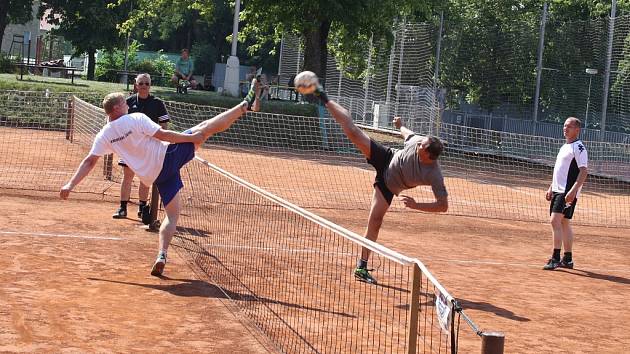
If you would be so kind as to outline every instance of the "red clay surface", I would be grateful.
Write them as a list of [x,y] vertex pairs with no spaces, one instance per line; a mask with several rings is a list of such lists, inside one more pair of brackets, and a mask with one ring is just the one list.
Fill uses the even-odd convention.
[[[1,191],[0,207],[7,211],[0,216],[1,245],[0,274],[0,351],[51,352],[69,348],[73,351],[137,351],[157,349],[182,352],[265,352],[264,340],[256,340],[258,332],[242,326],[239,321],[225,306],[220,291],[211,285],[195,279],[177,252],[172,252],[166,273],[170,279],[158,279],[147,275],[156,250],[156,236],[138,229],[137,222],[112,220],[110,215],[117,205],[92,194],[74,195],[87,201],[60,202],[52,193],[42,193],[37,198],[19,197]],[[379,242],[406,255],[421,259],[466,310],[481,329],[503,331],[506,335],[506,353],[622,353],[630,346],[630,335],[627,330],[630,314],[626,305],[630,296],[630,241],[627,229],[575,226],[575,270],[541,271],[550,253],[551,243],[550,229],[547,224],[444,215],[392,212],[386,216]],[[325,190],[303,193],[303,189],[330,184],[330,173],[338,175],[334,187],[348,192],[333,196],[336,204],[351,202],[354,208],[367,208],[372,174],[368,170],[355,179],[343,179],[352,167],[291,160],[289,165],[281,165],[288,160],[241,153],[231,155],[220,151],[202,151],[202,155],[210,155],[226,167],[298,204],[309,202],[309,197],[324,201],[333,194]],[[446,179],[454,204],[460,209],[466,206],[496,213],[491,207],[510,200],[505,190],[521,189],[524,195],[540,195],[544,192],[531,187],[496,186],[496,193],[470,196],[480,182],[462,179]],[[317,213],[361,234],[367,217],[367,210],[316,209]],[[74,159],[50,165],[44,190],[67,179],[80,160]],[[462,354],[479,352],[480,342],[461,321],[460,344]],[[627,196],[595,195],[597,208],[614,208],[613,198],[628,206]],[[122,238],[118,240],[39,236],[30,233],[45,233]],[[546,201],[528,206],[527,212],[545,215]],[[101,179],[95,171],[85,188],[99,190]],[[20,177],[0,177],[2,185],[20,182]],[[36,156],[44,147],[34,146],[30,156]],[[117,187],[114,183],[105,195],[115,195]],[[3,154],[18,153],[10,151],[2,144]],[[418,196],[428,195],[424,189]]]
[[54,194],[35,198],[3,194],[0,203],[0,241],[0,352],[161,352],[198,353],[268,353],[270,347],[257,331],[240,320],[241,315],[234,311],[220,289],[196,277],[174,247],[171,251],[164,278],[152,277],[149,272],[157,250],[157,234],[143,230],[137,220],[112,220],[111,215],[117,206],[113,203],[70,200],[61,202]]

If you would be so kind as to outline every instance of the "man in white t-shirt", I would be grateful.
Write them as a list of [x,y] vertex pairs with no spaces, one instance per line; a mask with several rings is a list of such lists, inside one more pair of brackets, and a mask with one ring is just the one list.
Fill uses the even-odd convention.
[[[588,174],[588,154],[582,141],[578,139],[581,127],[581,123],[579,119],[570,116],[564,123],[563,130],[566,142],[560,149],[554,166],[552,182],[546,193],[546,198],[550,203],[550,222],[552,227],[553,243],[553,251],[552,256],[543,268],[545,270],[553,270],[559,267],[573,269],[572,247],[574,235],[570,224],[580,192]],[[564,255],[560,260],[561,246],[564,246]]]
[[[317,97],[341,126],[346,136],[361,152],[376,171],[372,200],[368,219],[368,223],[364,236],[371,241],[376,241],[385,215],[395,195],[409,208],[422,211],[436,213],[448,211],[448,196],[440,166],[437,160],[444,148],[443,144],[437,137],[429,136],[419,136],[404,126],[400,117],[395,117],[393,122],[395,127],[399,130],[405,142],[403,149],[397,150],[384,146],[373,140],[364,132],[354,124],[351,116],[348,111],[336,102],[328,99],[315,74],[308,72],[302,72],[295,77],[295,87],[299,90],[305,87],[316,86],[312,96]],[[370,253],[369,249],[363,248],[360,258],[354,271],[354,276],[358,279],[367,283],[376,284],[376,279],[371,275],[367,266]],[[436,200],[427,202],[417,202],[412,197],[399,194],[404,191],[420,185],[430,185]]]
[[96,165],[99,158],[106,154],[115,153],[120,156],[145,185],[157,184],[166,215],[159,232],[159,247],[158,256],[150,273],[155,276],[161,275],[165,266],[168,248],[176,229],[178,219],[181,211],[180,190],[183,186],[179,170],[194,157],[194,152],[206,139],[215,134],[226,130],[253,105],[255,110],[259,104],[254,83],[250,91],[243,102],[232,108],[181,133],[163,129],[143,113],[128,113],[129,108],[122,93],[113,93],[106,96],[103,101],[103,107],[110,120],[96,136],[91,150],[81,163],[70,181],[61,188],[60,195],[61,199],[67,199],[70,193],[89,173]]

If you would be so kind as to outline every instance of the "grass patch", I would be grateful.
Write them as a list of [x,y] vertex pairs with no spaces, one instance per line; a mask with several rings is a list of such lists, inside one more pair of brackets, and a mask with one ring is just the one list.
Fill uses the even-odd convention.
[[[90,95],[96,95],[102,97],[108,93],[118,91],[125,92],[127,88],[126,84],[92,81],[75,78],[73,85],[69,79],[47,77],[25,74],[23,80],[19,80],[19,75],[11,74],[0,74],[0,90],[41,91],[49,90],[51,92],[66,92],[77,93],[77,96]],[[232,107],[242,101],[241,99],[222,95],[215,92],[195,90],[191,90],[188,94],[177,94],[174,87],[153,86],[151,90],[152,94],[166,101],[173,101],[227,108]],[[261,112],[303,116],[317,116],[317,107],[310,104],[300,104],[290,101],[262,101]]]

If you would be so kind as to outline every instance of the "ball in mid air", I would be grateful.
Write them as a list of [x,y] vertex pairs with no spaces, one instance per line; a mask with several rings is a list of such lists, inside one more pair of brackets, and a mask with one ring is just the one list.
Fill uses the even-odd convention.
[[304,71],[295,76],[294,83],[296,91],[303,95],[312,94],[316,90],[319,83],[318,78],[316,74],[310,71]]

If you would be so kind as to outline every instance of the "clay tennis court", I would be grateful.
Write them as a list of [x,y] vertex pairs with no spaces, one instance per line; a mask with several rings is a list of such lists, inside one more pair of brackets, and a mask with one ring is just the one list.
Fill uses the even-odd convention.
[[[0,299],[0,350],[12,352],[89,351],[139,351],[159,349],[182,352],[237,352],[250,353],[274,351],[274,347],[222,291],[196,269],[182,239],[176,240],[163,280],[148,275],[157,247],[156,235],[142,230],[135,219],[116,221],[110,218],[117,205],[118,184],[103,179],[96,170],[85,187],[87,191],[73,195],[70,201],[61,201],[47,189],[68,179],[81,158],[79,152],[66,155],[68,159],[48,159],[45,166],[32,164],[32,157],[71,149],[61,132],[29,132],[47,143],[2,145],[2,154],[13,158],[9,166],[19,166],[22,176],[0,177],[2,189],[0,204],[6,212],[0,217],[2,248]],[[408,256],[421,259],[452,294],[460,300],[465,310],[482,329],[503,331],[506,336],[506,352],[521,353],[559,352],[564,353],[620,353],[630,345],[630,336],[625,329],[630,313],[624,305],[630,297],[630,243],[627,229],[576,226],[575,258],[576,270],[541,271],[549,255],[550,229],[543,223],[403,212],[397,206],[387,216],[378,242]],[[299,204],[305,196],[299,189],[331,182],[321,176],[339,175],[338,186],[358,208],[310,208],[319,214],[357,233],[363,233],[367,212],[352,195],[361,195],[370,191],[370,172],[351,164],[334,164],[283,156],[261,156],[246,150],[232,152],[226,149],[206,149],[199,154],[227,169],[231,168],[276,193]],[[479,340],[462,321],[460,332],[460,353],[479,352]],[[484,184],[485,191],[496,187],[495,193],[470,197],[479,207],[496,204],[496,198],[505,198],[505,186]],[[456,181],[447,177],[447,182],[457,186],[451,196],[480,187],[463,176]],[[41,192],[24,192],[8,188],[30,183],[33,174],[47,185],[26,187]],[[357,303],[369,296],[371,289],[352,284]],[[358,168],[361,178],[346,181],[342,177]],[[615,200],[625,196],[597,194],[603,200]],[[372,264],[378,279],[381,269],[377,258]],[[2,129],[3,139],[18,129]],[[341,272],[352,269],[353,257],[348,257],[350,263]],[[527,187],[526,193],[537,193],[535,188]],[[263,272],[274,273],[271,265]],[[282,161],[291,161],[288,169]],[[279,303],[281,309],[291,305]],[[212,235],[213,230],[202,230]]]

